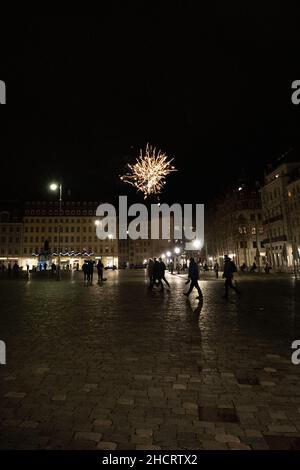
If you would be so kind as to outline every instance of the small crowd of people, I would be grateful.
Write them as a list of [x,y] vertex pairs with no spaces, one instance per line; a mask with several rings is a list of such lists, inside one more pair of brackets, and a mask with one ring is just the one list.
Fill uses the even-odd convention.
[[[147,269],[149,281],[149,289],[151,290],[155,287],[160,287],[161,291],[165,290],[163,282],[170,288],[170,284],[165,277],[166,266],[161,256],[159,259],[155,258],[154,259],[150,258],[148,261]],[[189,290],[183,294],[187,297],[191,294],[194,288],[197,290],[198,296],[196,297],[199,301],[203,301],[203,294],[199,284],[199,268],[197,263],[192,256],[189,261],[188,274],[188,279],[185,284],[189,286]],[[229,289],[234,290],[238,295],[240,292],[233,281],[234,273],[237,273],[237,268],[234,262],[227,254],[224,258],[223,277],[225,280],[224,288],[225,288],[224,298],[228,299]],[[217,261],[214,263],[213,269],[217,278],[219,278],[219,273],[220,267]],[[172,270],[168,270],[172,273]],[[209,269],[204,269],[204,271]]]
[[163,280],[170,290],[170,285],[168,281],[166,280],[165,276],[166,266],[164,262],[161,257],[159,259],[155,258],[154,259],[150,258],[148,262],[148,268],[147,266],[148,275],[150,283],[149,285],[149,289],[153,289],[154,286],[160,287],[162,291],[163,290],[164,290]]
[[[94,269],[95,265],[95,261],[91,260],[87,261],[83,264],[82,269],[84,276],[84,282],[90,283],[92,284],[93,283]],[[103,275],[104,271],[104,266],[101,260],[100,258],[97,263],[96,266],[98,277],[98,283],[102,283],[106,280]]]

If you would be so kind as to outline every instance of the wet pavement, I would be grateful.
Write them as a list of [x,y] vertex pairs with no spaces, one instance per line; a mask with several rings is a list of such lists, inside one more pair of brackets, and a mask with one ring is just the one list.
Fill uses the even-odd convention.
[[246,449],[300,449],[300,367],[291,363],[291,343],[300,337],[300,282],[288,276],[243,276],[237,281],[242,293],[239,298],[232,291],[228,301],[222,299],[224,281],[211,278],[201,282],[205,302],[199,304],[194,292],[188,300],[183,296],[185,277],[168,275],[172,292],[148,291],[145,273],[141,270],[108,272],[105,285],[84,285],[81,273],[66,275],[61,282],[36,278],[27,282],[23,280],[1,280],[0,285],[1,306],[0,321],[0,339],[6,342],[8,364],[0,366],[0,449],[7,449]]

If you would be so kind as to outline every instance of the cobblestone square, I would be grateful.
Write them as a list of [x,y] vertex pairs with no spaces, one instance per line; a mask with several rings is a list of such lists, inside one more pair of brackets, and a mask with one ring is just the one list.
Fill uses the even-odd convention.
[[300,337],[300,282],[289,276],[240,276],[237,281],[243,294],[239,297],[233,293],[227,301],[223,299],[223,281],[207,278],[200,282],[204,297],[203,304],[199,304],[193,293],[188,300],[183,296],[185,276],[168,275],[171,291],[148,290],[145,270],[118,271],[107,273],[107,282],[102,285],[85,285],[80,272],[67,275],[59,282],[52,280],[4,280],[0,282],[1,307],[0,324],[0,339],[6,342],[8,364],[0,366],[0,449],[103,449],[112,450],[151,449],[155,450],[226,449],[300,449],[300,367],[291,364],[292,342]]

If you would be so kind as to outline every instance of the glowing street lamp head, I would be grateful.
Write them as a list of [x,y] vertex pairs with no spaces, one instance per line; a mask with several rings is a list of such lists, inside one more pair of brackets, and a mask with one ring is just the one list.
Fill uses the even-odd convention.
[[171,255],[171,253],[169,250],[166,254],[169,259]]
[[178,247],[176,247],[174,251],[176,252],[174,253],[178,255],[180,252],[180,248]]
[[95,226],[99,226],[100,225],[100,221],[98,220],[95,221]]
[[50,190],[52,191],[56,191],[58,188],[58,184],[54,183],[53,182],[50,186]]
[[200,240],[195,240],[193,243],[194,248],[199,249],[201,247],[201,243]]
[[161,257],[163,259],[165,259],[165,254],[162,254]]

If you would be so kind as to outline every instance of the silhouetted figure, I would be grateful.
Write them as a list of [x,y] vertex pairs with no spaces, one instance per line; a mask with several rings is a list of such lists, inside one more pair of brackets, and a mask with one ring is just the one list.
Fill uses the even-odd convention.
[[94,262],[93,261],[89,261],[88,264],[88,270],[87,272],[88,282],[93,283],[94,266]]
[[208,270],[209,272],[209,269],[207,263],[204,263],[203,268],[203,270],[207,272]]
[[250,272],[256,272],[257,268],[257,266],[255,262],[254,261],[250,269]]
[[103,282],[103,274],[104,266],[101,260],[99,260],[96,267],[97,267],[98,278],[98,282]]
[[196,288],[198,292],[198,297],[196,298],[200,300],[204,297],[203,296],[201,289],[198,283],[199,277],[199,270],[198,266],[193,257],[190,260],[188,275],[188,279],[190,282],[190,287],[187,293],[183,294],[188,297],[191,293],[194,287],[195,288]]
[[18,276],[19,272],[19,266],[17,262],[15,262],[13,266],[13,273],[15,277]]
[[147,273],[149,280],[149,287],[151,287],[153,283],[153,278],[154,262],[152,258],[149,258],[147,268]]
[[172,259],[169,264],[169,270],[172,275],[174,271],[174,263]]
[[237,294],[238,292],[237,288],[233,285],[233,276],[236,271],[237,273],[237,269],[235,264],[228,255],[225,255],[224,263],[224,267],[223,278],[225,278],[225,291],[224,298],[228,298],[228,289],[230,288],[234,290],[235,290]]
[[240,269],[243,273],[244,272],[247,270],[247,264],[246,266],[245,262],[241,265]]
[[[170,286],[168,282],[165,277],[166,266],[161,257],[159,259],[159,266],[158,270],[159,274],[159,279],[164,281],[170,290]],[[162,290],[163,289],[163,285],[161,281]]]
[[8,263],[8,268],[7,269],[9,278],[11,275],[12,269],[11,264],[12,263]]
[[216,261],[214,265],[214,269],[213,267],[217,280],[219,277],[219,265],[217,261]]
[[154,258],[153,271],[152,282],[150,286],[151,290],[155,284],[158,288],[158,286],[161,286],[161,290],[164,290],[161,278],[161,269],[159,261],[158,262],[157,258]]
[[270,263],[266,263],[265,267],[264,268],[265,273],[268,274],[271,272],[269,271],[273,268],[268,264]]
[[76,271],[79,271],[79,263],[77,263],[76,266]]
[[86,262],[84,262],[82,268],[82,269],[84,276],[84,281],[85,283],[88,279],[88,263]]

